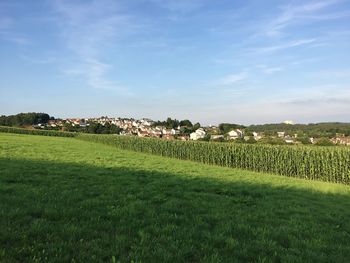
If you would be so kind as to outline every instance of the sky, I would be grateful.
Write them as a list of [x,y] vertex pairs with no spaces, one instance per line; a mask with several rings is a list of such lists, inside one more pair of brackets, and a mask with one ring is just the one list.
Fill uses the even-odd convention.
[[101,116],[164,119],[168,117],[191,120],[206,125],[224,122],[247,124],[278,123],[287,120],[304,123],[335,121],[350,122],[350,1],[346,0],[263,0],[104,0],[0,0],[0,116],[24,112],[45,112],[56,117],[97,117]]

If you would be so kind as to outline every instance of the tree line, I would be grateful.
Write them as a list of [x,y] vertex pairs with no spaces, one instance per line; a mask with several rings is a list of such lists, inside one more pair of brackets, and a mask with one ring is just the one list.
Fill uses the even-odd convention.
[[275,134],[280,131],[285,131],[289,135],[298,134],[298,137],[313,137],[317,138],[326,137],[330,138],[336,136],[337,134],[341,134],[346,136],[350,136],[350,123],[330,122],[326,123],[321,123],[299,124],[290,125],[288,124],[274,124],[252,125],[247,127],[247,131],[264,132],[265,135],[271,135]]
[[0,116],[0,125],[3,126],[13,126],[22,127],[32,125],[36,125],[42,123],[47,123],[50,119],[54,119],[54,117],[50,117],[49,114],[45,113],[38,113],[32,112],[30,113],[21,113],[14,115],[5,116],[5,115]]

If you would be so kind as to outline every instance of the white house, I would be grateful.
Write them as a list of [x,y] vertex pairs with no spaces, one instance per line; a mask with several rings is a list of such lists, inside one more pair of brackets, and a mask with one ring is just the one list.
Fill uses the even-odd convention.
[[215,140],[220,139],[224,139],[224,135],[211,135],[210,139]]
[[176,134],[176,130],[174,129],[163,129],[162,131],[163,135],[175,135]]
[[277,132],[278,137],[280,138],[284,138],[285,136],[285,132]]
[[241,130],[237,129],[235,130],[231,130],[233,131],[228,132],[228,137],[230,140],[234,140],[238,138],[242,138],[243,136],[243,132]]
[[194,132],[190,134],[190,139],[192,140],[196,140],[201,139],[205,137],[206,133],[202,128],[197,129],[195,132]]
[[255,132],[251,133],[253,134],[255,140],[257,141],[261,139],[262,137],[259,133]]

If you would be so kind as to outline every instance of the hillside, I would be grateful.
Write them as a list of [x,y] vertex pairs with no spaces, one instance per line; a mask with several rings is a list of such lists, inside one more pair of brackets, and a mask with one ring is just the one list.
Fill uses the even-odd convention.
[[69,138],[8,134],[0,134],[0,226],[0,262],[28,261],[74,262],[132,262],[230,262],[234,261],[289,262],[348,262],[350,257],[350,214],[349,210],[350,186],[303,180],[268,174],[214,166],[121,150],[110,146]]

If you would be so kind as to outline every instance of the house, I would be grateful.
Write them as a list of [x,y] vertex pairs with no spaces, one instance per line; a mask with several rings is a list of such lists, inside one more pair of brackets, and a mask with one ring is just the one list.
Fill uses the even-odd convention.
[[342,137],[336,137],[331,139],[332,143],[340,145],[350,146],[350,137],[345,137],[346,136]]
[[254,132],[252,133],[255,140],[257,141],[261,139],[262,137],[262,135],[258,134],[260,133]]
[[205,138],[206,132],[205,133],[204,129],[200,128],[198,129],[194,132],[190,134],[190,139],[192,140],[196,140]]
[[224,135],[211,135],[210,139],[213,140],[215,140],[224,139]]
[[282,132],[277,132],[277,136],[280,138],[284,138],[285,136],[285,132],[284,131]]
[[162,131],[163,135],[175,135],[176,133],[175,129],[163,129]]
[[241,130],[237,129],[236,130],[232,130],[229,132],[228,133],[228,139],[230,140],[234,140],[238,138],[242,138],[243,136],[243,132]]
[[162,136],[162,132],[159,130],[156,129],[151,131],[151,135],[152,137],[156,137],[160,138]]
[[139,121],[145,126],[151,126],[154,122],[150,119],[148,119],[144,118]]
[[295,143],[294,142],[293,138],[289,137],[291,136],[286,136],[284,139],[285,142],[289,144]]
[[139,136],[137,137],[150,137],[150,136],[149,132],[145,131],[138,131],[137,135]]

